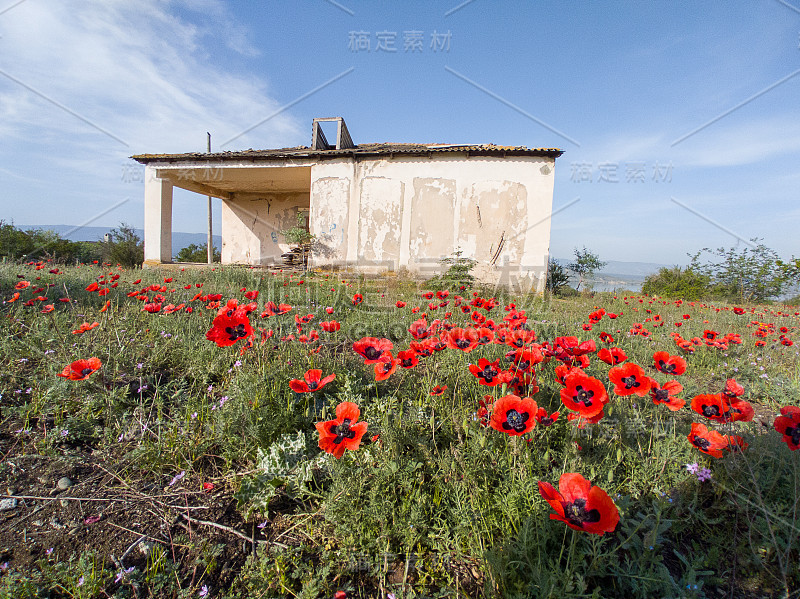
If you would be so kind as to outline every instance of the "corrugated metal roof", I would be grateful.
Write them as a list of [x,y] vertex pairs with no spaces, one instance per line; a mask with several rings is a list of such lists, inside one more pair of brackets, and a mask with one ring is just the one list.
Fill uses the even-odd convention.
[[422,144],[400,143],[372,143],[360,144],[353,148],[341,149],[314,150],[305,146],[290,148],[263,150],[248,150],[212,153],[146,154],[135,155],[130,158],[144,164],[159,162],[231,161],[244,159],[257,160],[284,160],[350,156],[355,157],[405,155],[429,155],[433,153],[466,153],[472,156],[482,155],[489,156],[546,156],[555,158],[563,154],[563,150],[556,148],[529,148],[522,146],[500,146],[492,144]]

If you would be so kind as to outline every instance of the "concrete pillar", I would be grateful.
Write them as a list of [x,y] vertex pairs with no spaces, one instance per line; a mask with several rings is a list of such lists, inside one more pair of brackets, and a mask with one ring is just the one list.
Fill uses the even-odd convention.
[[169,180],[157,178],[155,168],[147,165],[145,174],[144,221],[144,265],[154,265],[172,262],[172,213],[173,185]]

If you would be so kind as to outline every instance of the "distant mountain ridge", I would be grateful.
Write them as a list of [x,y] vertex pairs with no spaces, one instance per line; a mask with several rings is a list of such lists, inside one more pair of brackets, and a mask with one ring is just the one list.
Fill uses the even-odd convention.
[[[616,289],[626,289],[639,292],[643,283],[647,277],[658,272],[662,268],[671,268],[675,265],[643,262],[632,262],[608,260],[606,266],[601,270],[596,271],[592,281],[595,291],[608,291]],[[556,262],[565,267],[575,259],[553,258]],[[574,286],[577,282],[577,277],[572,276],[570,284]]]
[[[102,241],[105,234],[110,233],[114,227],[93,227],[89,226],[79,227],[71,225],[18,225],[13,225],[22,230],[36,229],[53,231],[61,237],[71,241]],[[205,247],[207,242],[207,233],[200,233],[172,232],[172,251],[174,256],[182,249],[192,244]],[[222,243],[221,235],[212,236],[214,246],[219,250]],[[136,234],[143,240],[145,232],[141,229],[135,229]]]

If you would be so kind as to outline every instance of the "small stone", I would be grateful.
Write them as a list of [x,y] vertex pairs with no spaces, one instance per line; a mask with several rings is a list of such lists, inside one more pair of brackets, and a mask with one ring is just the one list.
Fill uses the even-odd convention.
[[70,501],[66,499],[61,499],[60,502],[59,502],[62,508],[66,508],[70,505]]
[[14,509],[17,507],[18,502],[16,498],[5,498],[0,500],[0,511],[6,511]]
[[58,480],[57,484],[57,488],[62,491],[67,489],[72,486],[74,485],[73,481],[67,477],[63,477]]

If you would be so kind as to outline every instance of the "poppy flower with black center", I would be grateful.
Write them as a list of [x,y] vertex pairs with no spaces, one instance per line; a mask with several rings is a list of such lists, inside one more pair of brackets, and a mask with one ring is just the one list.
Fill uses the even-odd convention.
[[393,357],[391,351],[385,351],[376,363],[374,363],[374,372],[376,381],[382,381],[388,379],[396,370],[400,363],[400,360]]
[[544,359],[541,350],[536,346],[531,346],[530,348],[520,349],[507,353],[506,358],[511,360],[516,368],[524,372],[528,372],[532,370],[536,364],[541,363]]
[[463,328],[454,328],[441,336],[446,342],[448,347],[461,350],[467,353],[471,352],[478,344],[478,336],[476,330],[471,328],[461,329]]
[[614,393],[621,396],[626,396],[633,395],[644,396],[648,394],[651,384],[651,379],[645,375],[644,370],[639,366],[633,363],[628,363],[623,365],[611,368],[608,373],[609,379],[615,386]]
[[735,379],[728,379],[723,389],[722,393],[726,398],[731,399],[738,397],[744,394],[744,390],[743,386],[737,383]]
[[206,334],[207,339],[214,342],[220,347],[232,346],[240,340],[245,339],[254,334],[254,330],[250,324],[249,319],[242,310],[235,310],[227,310],[215,317],[212,323],[212,327]]
[[627,360],[627,356],[623,350],[617,347],[612,348],[603,348],[597,352],[597,358],[606,363],[613,366],[620,364],[626,360]]
[[687,438],[692,445],[702,452],[719,459],[723,456],[722,451],[727,448],[728,442],[721,434],[716,431],[710,430],[704,425],[699,423],[692,423],[691,427],[691,431]]
[[351,402],[341,402],[336,409],[336,419],[324,422],[320,422],[315,425],[320,435],[319,442],[320,449],[335,456],[338,460],[346,450],[357,450],[369,424],[365,422],[357,422],[360,415],[360,411],[357,405]]
[[653,354],[654,365],[657,370],[665,374],[675,376],[680,375],[686,372],[686,361],[679,356],[670,355],[667,351],[658,351]]
[[731,420],[730,405],[727,399],[721,394],[701,394],[694,397],[691,402],[691,409],[701,415],[715,422],[725,422]]
[[745,400],[739,399],[734,399],[730,401],[729,408],[729,414],[728,419],[731,421],[749,422],[753,420],[754,416],[754,410],[751,404]]
[[484,358],[481,358],[477,365],[473,364],[469,365],[470,372],[479,379],[479,384],[487,386],[495,386],[501,383],[502,379],[500,376],[503,370],[499,365],[499,359],[491,362]]
[[491,329],[484,327],[477,329],[477,333],[478,337],[477,341],[478,345],[486,345],[492,343],[494,339],[494,333]]
[[496,430],[515,436],[523,435],[531,430],[536,425],[535,415],[538,409],[536,402],[531,398],[527,397],[523,399],[515,395],[507,395],[497,400],[494,405],[490,422],[490,426]]
[[568,375],[565,379],[565,388],[560,391],[560,397],[563,403],[568,409],[579,412],[583,418],[590,418],[602,411],[604,406],[609,400],[605,387],[601,381],[580,371]]
[[512,347],[520,349],[536,341],[536,336],[534,331],[522,330],[513,330],[508,333],[505,343]]
[[432,334],[431,328],[425,318],[421,318],[413,322],[412,322],[408,329],[414,339],[419,340],[424,339],[428,337]]
[[532,372],[527,372],[517,371],[513,373],[506,371],[500,375],[502,381],[507,383],[513,394],[520,396],[532,396],[538,393],[540,389],[537,383],[536,373]]
[[783,440],[792,451],[800,449],[800,407],[792,406],[785,406],[780,409],[781,416],[776,417],[773,425],[775,430],[783,436]]
[[383,338],[379,339],[370,337],[365,337],[353,343],[353,350],[364,358],[364,364],[374,364],[379,361],[384,352],[393,350],[393,344],[391,340]]
[[442,386],[438,385],[431,390],[430,395],[433,396],[439,396],[443,394],[447,389],[447,385]]
[[550,519],[562,521],[575,530],[601,535],[615,530],[619,521],[619,511],[613,501],[603,489],[593,485],[581,475],[577,473],[565,473],[560,478],[558,491],[550,484],[539,480],[538,484],[540,493],[556,512],[550,515]]
[[96,357],[91,357],[93,358],[78,360],[73,362],[62,370],[57,376],[71,380],[85,380],[102,366],[100,359]]
[[604,342],[605,343],[611,344],[615,342],[614,338],[609,334],[605,332],[601,332],[600,335],[600,340]]
[[294,379],[289,382],[290,388],[297,393],[307,393],[320,390],[327,384],[335,379],[335,374],[329,375],[321,379],[322,370],[318,369],[309,369],[304,375],[304,380]]
[[560,364],[555,370],[556,379],[560,384],[565,385],[565,380],[568,375],[575,373],[580,373],[582,372],[580,368],[570,366],[565,364]]
[[570,355],[576,357],[590,353],[596,352],[596,345],[594,341],[595,340],[579,341],[577,337],[571,336],[555,337],[554,344],[561,347],[566,352]]
[[676,381],[672,380],[666,382],[663,386],[659,386],[658,382],[651,378],[651,384],[650,395],[655,405],[664,404],[670,411],[676,411],[682,408],[686,402],[682,399],[675,396],[682,391],[684,387]]
[[560,413],[556,411],[549,415],[545,408],[540,407],[537,410],[535,417],[537,424],[541,426],[548,427],[555,423],[559,417]]
[[352,301],[352,303],[355,307],[363,302],[363,295],[359,293],[353,296]]
[[[14,289],[17,290],[21,290],[25,289],[31,285],[30,281],[26,281],[22,280],[24,281],[20,281],[15,285]],[[87,291],[91,291],[96,290],[96,286],[95,289],[91,290],[87,288]],[[98,285],[95,283],[93,283],[94,286]]]
[[702,338],[707,341],[712,341],[716,339],[719,334],[718,332],[711,330],[704,330]]
[[399,300],[395,304],[397,308],[403,308],[407,305],[406,302]]
[[408,369],[415,367],[419,362],[418,355],[411,349],[407,350],[399,351],[397,355],[397,360],[399,361],[399,365],[403,368]]
[[277,305],[272,301],[268,301],[265,307],[264,311],[259,315],[263,318],[268,318],[272,316],[282,315],[287,313],[292,310],[292,306],[287,304],[282,303]]

